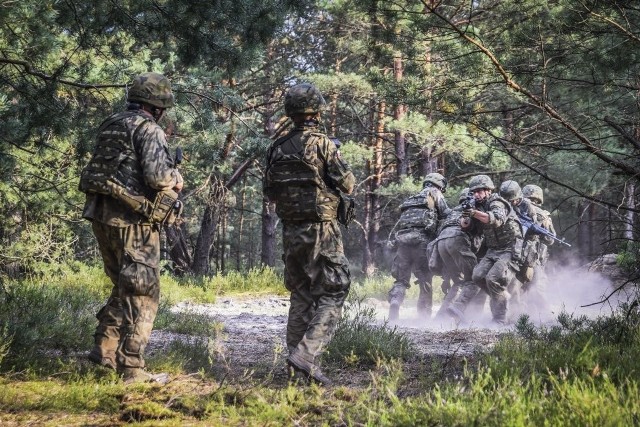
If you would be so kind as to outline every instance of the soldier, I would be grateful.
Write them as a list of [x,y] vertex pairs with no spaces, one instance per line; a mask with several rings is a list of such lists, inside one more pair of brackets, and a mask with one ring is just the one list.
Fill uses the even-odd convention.
[[[554,239],[547,236],[536,236],[539,240],[537,248],[537,261],[533,269],[533,277],[524,289],[527,300],[540,309],[546,308],[548,304],[544,295],[546,290],[547,278],[545,268],[549,255],[548,247],[554,243]],[[523,196],[532,202],[535,214],[534,221],[550,232],[555,235],[555,230],[552,221],[550,213],[542,208],[544,197],[542,189],[536,185],[530,184],[524,186],[522,190]]]
[[466,283],[461,294],[446,311],[460,322],[464,317],[464,310],[469,302],[474,298],[481,289],[488,293],[490,300],[490,307],[494,322],[501,324],[506,324],[508,296],[506,289],[519,267],[519,256],[522,243],[522,231],[511,204],[498,195],[492,192],[495,188],[491,179],[486,175],[478,175],[471,178],[469,182],[469,188],[475,198],[475,207],[463,211],[460,221],[461,228],[466,231],[472,227],[481,227],[487,249],[487,253],[473,270],[472,278],[473,284]]
[[[531,280],[533,273],[533,265],[537,256],[537,247],[538,237],[532,233],[526,233],[526,229],[523,227],[524,244],[523,242],[521,261],[518,271],[507,288],[511,298],[510,302],[513,308],[522,307],[523,302],[521,298],[522,288]],[[506,180],[500,186],[500,196],[510,202],[519,221],[522,225],[522,219],[532,219],[535,215],[534,208],[532,204],[529,200],[524,198],[520,185],[516,181],[510,180]]]
[[143,355],[151,333],[159,302],[160,227],[163,223],[174,220],[175,210],[178,206],[177,193],[183,189],[183,180],[170,154],[164,132],[157,123],[167,109],[175,104],[169,80],[165,76],[155,73],[143,73],[135,78],[129,89],[127,111],[114,114],[104,121],[98,131],[96,146],[89,164],[83,169],[79,187],[86,195],[83,217],[91,221],[103,260],[105,271],[113,283],[111,294],[105,305],[97,314],[99,323],[95,332],[95,344],[88,357],[91,362],[119,371],[126,383],[144,381],[166,381],[166,375],[155,376],[145,372]]
[[415,274],[420,291],[417,306],[419,315],[424,319],[430,319],[432,308],[432,287],[431,282],[432,276],[429,270],[429,259],[427,253],[427,246],[434,239],[439,221],[445,218],[450,211],[442,193],[446,191],[447,181],[440,173],[430,173],[425,178],[421,192],[405,200],[400,206],[401,214],[397,224],[394,238],[397,249],[392,268],[392,274],[395,280],[394,284],[388,294],[388,300],[390,304],[389,321],[396,321],[399,316],[399,308],[404,300],[406,291],[410,286],[411,272]]
[[264,187],[265,196],[276,204],[276,211],[283,224],[283,240],[285,271],[285,285],[291,294],[286,338],[289,355],[286,361],[292,369],[319,383],[327,385],[331,383],[318,366],[318,358],[332,337],[342,312],[342,308],[350,288],[350,273],[347,259],[344,254],[341,232],[337,220],[337,210],[341,191],[350,195],[355,185],[355,178],[348,166],[341,158],[334,143],[318,129],[321,111],[326,103],[316,86],[303,82],[290,88],[285,97],[285,112],[293,121],[294,129],[274,142],[268,150]]
[[[445,298],[436,316],[442,316],[447,308],[456,297],[466,282],[471,282],[473,270],[477,263],[477,254],[483,240],[478,227],[472,227],[463,231],[460,225],[460,219],[469,195],[469,188],[465,188],[459,195],[459,205],[455,207],[441,224],[437,239],[432,242],[433,247],[429,261],[429,268],[433,274],[440,272],[443,277],[451,280],[454,284],[449,288],[443,288]],[[486,292],[479,292],[472,302],[476,312],[481,312],[486,299]]]

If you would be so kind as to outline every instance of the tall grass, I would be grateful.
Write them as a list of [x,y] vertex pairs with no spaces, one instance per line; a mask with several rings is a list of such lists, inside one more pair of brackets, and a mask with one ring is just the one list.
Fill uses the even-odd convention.
[[[635,305],[626,306],[610,316],[591,319],[561,314],[556,325],[537,327],[525,317],[487,354],[477,355],[456,380],[411,384],[406,371],[416,366],[407,362],[413,350],[406,336],[384,324],[375,323],[372,312],[353,303],[345,315],[328,350],[326,362],[347,374],[367,370],[370,380],[359,388],[274,385],[264,378],[227,379],[217,384],[212,375],[218,365],[215,343],[221,326],[206,316],[173,314],[170,309],[173,301],[185,298],[197,302],[213,301],[216,293],[280,287],[281,279],[269,271],[225,278],[180,281],[163,277],[165,290],[157,325],[187,338],[168,342],[165,349],[148,360],[150,367],[178,374],[195,371],[161,387],[149,383],[126,388],[114,373],[102,374],[64,356],[88,348],[95,323],[94,312],[102,304],[111,287],[99,268],[74,265],[43,272],[23,281],[7,284],[0,292],[0,424],[47,424],[47,419],[72,425],[114,425],[130,421],[153,425],[358,425],[393,426],[438,425],[465,426],[469,425],[496,426],[582,425],[623,426],[640,424],[640,377],[637,360],[640,349],[640,313]],[[424,387],[407,398],[406,388]]]

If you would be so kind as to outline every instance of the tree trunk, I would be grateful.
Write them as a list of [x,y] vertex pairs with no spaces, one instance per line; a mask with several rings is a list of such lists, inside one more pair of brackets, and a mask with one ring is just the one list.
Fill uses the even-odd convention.
[[191,265],[192,261],[186,236],[186,228],[184,223],[179,226],[175,225],[165,226],[165,231],[170,257],[173,263],[173,273],[179,276],[183,276],[186,274],[192,273]]
[[363,262],[362,269],[365,276],[370,277],[375,273],[375,253],[378,241],[378,236],[380,228],[380,214],[381,210],[379,197],[376,191],[380,188],[383,168],[384,121],[386,108],[386,103],[381,100],[373,111],[374,117],[372,124],[374,127],[374,134],[372,142],[374,150],[373,159],[368,164],[368,176],[366,198],[367,198],[365,212],[365,242],[363,254]]
[[579,254],[583,260],[589,260],[593,255],[594,239],[593,226],[594,204],[587,200],[583,200],[578,207],[578,225],[577,232],[578,248]]
[[261,259],[261,264],[271,267],[275,266],[276,254],[276,237],[278,218],[275,211],[275,203],[270,202],[265,198],[263,199],[262,220],[262,236]]
[[[396,174],[398,178],[408,175],[408,162],[406,150],[406,141],[404,132],[400,130],[394,130],[394,138],[395,152],[397,165],[396,170]],[[394,80],[398,83],[402,82],[403,74],[403,69],[402,54],[398,51],[394,57]],[[394,120],[401,120],[404,118],[406,110],[406,106],[402,104],[397,104],[394,109]]]
[[204,275],[210,273],[210,253],[214,243],[216,234],[220,211],[219,210],[224,203],[226,191],[226,187],[216,175],[212,175],[211,179],[208,203],[205,209],[199,232],[194,250],[192,270],[195,275]]

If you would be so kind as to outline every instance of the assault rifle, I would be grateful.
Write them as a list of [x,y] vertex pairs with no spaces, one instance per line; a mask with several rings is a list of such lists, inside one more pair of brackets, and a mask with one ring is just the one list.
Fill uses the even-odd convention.
[[472,194],[468,194],[466,198],[461,204],[462,209],[465,210],[475,209],[476,205],[476,201],[474,196]]
[[551,238],[561,244],[571,247],[572,246],[563,239],[565,238],[560,239],[553,233],[539,225],[534,223],[533,219],[526,215],[518,213],[518,217],[523,228],[523,234],[526,235],[530,231],[535,234],[539,235],[543,235]]

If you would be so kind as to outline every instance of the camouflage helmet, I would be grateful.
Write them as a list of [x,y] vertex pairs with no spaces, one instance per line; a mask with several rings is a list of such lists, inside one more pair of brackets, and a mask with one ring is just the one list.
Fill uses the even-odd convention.
[[515,181],[511,180],[507,180],[502,183],[500,187],[500,196],[509,201],[512,201],[523,198],[523,194],[521,190],[520,185]]
[[136,76],[128,90],[128,96],[127,98],[129,102],[136,102],[148,104],[160,108],[171,108],[174,104],[174,98],[169,80],[162,74],[152,72],[148,72]]
[[522,190],[523,196],[533,201],[538,204],[542,205],[544,200],[543,191],[541,187],[531,184],[523,186]]
[[469,197],[470,193],[470,191],[468,187],[463,189],[462,189],[459,195],[458,202],[461,203]]
[[285,95],[284,105],[286,115],[290,117],[296,114],[312,114],[320,112],[326,104],[325,101],[320,92],[314,85],[307,83],[303,83],[292,86]]
[[495,187],[490,177],[486,175],[476,175],[471,178],[469,182],[469,191],[473,191],[481,189],[495,190]]
[[423,183],[423,188],[430,184],[434,185],[440,189],[444,193],[447,187],[447,182],[446,178],[442,175],[438,173],[431,173],[426,175],[425,179]]

